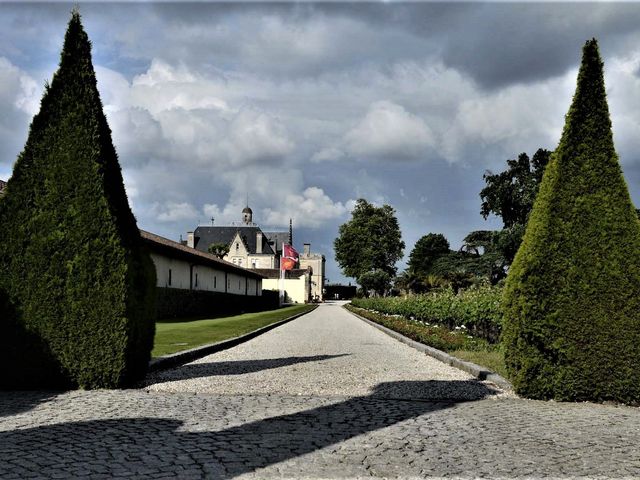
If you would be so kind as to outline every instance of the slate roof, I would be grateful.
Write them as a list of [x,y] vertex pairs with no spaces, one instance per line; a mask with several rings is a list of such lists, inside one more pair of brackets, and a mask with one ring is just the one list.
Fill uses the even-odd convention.
[[175,258],[183,259],[187,261],[204,265],[208,265],[223,271],[234,273],[249,277],[261,279],[265,278],[254,270],[249,270],[232,264],[220,259],[215,256],[186,246],[176,242],[146,231],[140,229],[140,233],[144,243],[148,246],[151,252],[155,252]]
[[263,232],[268,238],[270,242],[273,242],[272,247],[277,253],[282,254],[282,246],[284,243],[288,243],[289,239],[289,232]]
[[[198,226],[194,232],[194,245],[196,249],[205,252],[212,243],[221,243],[230,244],[238,231],[249,253],[256,254],[257,238],[257,233],[262,231],[259,227],[255,226]],[[268,243],[267,234],[263,233],[262,254],[273,254],[275,253]]]

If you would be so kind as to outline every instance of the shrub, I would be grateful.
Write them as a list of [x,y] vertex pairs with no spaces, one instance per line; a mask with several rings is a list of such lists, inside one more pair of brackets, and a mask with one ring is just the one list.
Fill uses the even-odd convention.
[[457,327],[463,327],[467,329],[474,335],[486,339],[491,342],[497,342],[500,334],[502,316],[500,307],[501,289],[497,287],[483,286],[462,291],[455,295],[451,289],[419,295],[414,295],[403,297],[369,298],[354,298],[351,303],[356,307],[374,310],[389,315],[399,315],[421,321],[443,325],[450,329]]
[[135,220],[127,201],[120,168],[97,88],[88,38],[82,27],[79,14],[74,11],[67,29],[59,67],[42,98],[40,112],[34,117],[24,150],[19,156],[5,196],[0,204],[0,297],[0,363],[8,366],[0,381],[2,387],[40,388],[44,385],[77,386],[84,388],[113,387],[129,384],[144,375],[149,360],[153,341],[155,272],[149,256],[143,248]]
[[640,228],[615,152],[607,103],[601,62],[596,39],[585,43],[576,89],[560,142],[545,172],[524,237],[506,282],[504,300],[504,334],[505,360],[514,386],[520,394],[533,398],[554,398],[560,400],[609,400],[633,402],[640,399]]

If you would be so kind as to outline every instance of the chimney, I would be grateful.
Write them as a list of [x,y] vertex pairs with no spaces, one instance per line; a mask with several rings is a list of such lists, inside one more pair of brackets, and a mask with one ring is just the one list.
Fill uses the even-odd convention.
[[310,243],[304,243],[303,248],[303,255],[307,257],[310,256]]
[[194,233],[193,231],[189,231],[191,232],[187,232],[187,246],[191,248],[195,248]]
[[263,233],[259,230],[256,234],[256,254],[261,254],[262,252],[263,237]]

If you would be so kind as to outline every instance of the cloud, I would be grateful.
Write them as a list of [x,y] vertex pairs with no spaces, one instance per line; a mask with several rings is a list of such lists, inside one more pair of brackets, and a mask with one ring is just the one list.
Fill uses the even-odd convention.
[[345,135],[345,145],[348,151],[353,155],[381,157],[391,160],[396,159],[410,159],[422,156],[427,148],[433,146],[435,142],[433,133],[427,124],[419,117],[407,111],[404,107],[389,101],[377,101],[372,104],[362,121]]
[[311,160],[312,162],[317,163],[329,161],[335,161],[343,159],[346,155],[342,149],[335,147],[326,147],[312,155]]
[[[533,153],[539,148],[554,149],[559,139],[564,121],[564,115],[568,109],[575,86],[576,70],[562,76],[542,82],[510,86],[494,92],[475,91],[470,97],[462,99],[452,120],[450,129],[442,137],[441,152],[446,159],[452,162],[461,161],[468,162],[478,158],[486,158],[485,165],[502,167],[506,158],[511,158],[523,151]],[[493,152],[494,158],[487,158],[489,152]]]
[[26,72],[16,66],[8,59],[0,56],[0,109],[1,113],[0,118],[0,171],[3,175],[0,179],[6,180],[15,160],[25,144],[27,135],[30,118],[38,109],[41,92],[33,78]]
[[187,220],[195,222],[198,217],[198,212],[190,203],[186,202],[178,203],[170,201],[159,203],[153,205],[152,210],[158,221],[163,222],[177,222]]
[[276,117],[255,106],[236,100],[232,94],[228,100],[221,97],[227,94],[226,82],[216,76],[208,77],[191,71],[183,65],[172,66],[159,59],[153,59],[147,71],[134,77],[129,83],[123,75],[103,67],[96,67],[100,88],[116,146],[123,160],[135,163],[158,159],[173,163],[178,159],[197,167],[206,167],[218,169],[234,168],[261,163],[277,163],[292,152],[295,145],[283,123]]
[[277,161],[291,153],[295,145],[290,138],[284,125],[277,119],[263,112],[250,109],[242,109],[234,117],[229,124],[226,136],[221,141],[221,149],[225,152],[232,163],[236,166],[250,164],[260,161],[267,162]]
[[288,194],[285,198],[284,204],[276,208],[269,208],[265,209],[266,214],[266,223],[273,225],[286,225],[289,218],[293,218],[297,227],[304,227],[317,228],[329,221],[343,218],[352,210],[355,205],[355,200],[350,200],[343,203],[333,201],[321,188],[315,187],[308,187],[300,194]]

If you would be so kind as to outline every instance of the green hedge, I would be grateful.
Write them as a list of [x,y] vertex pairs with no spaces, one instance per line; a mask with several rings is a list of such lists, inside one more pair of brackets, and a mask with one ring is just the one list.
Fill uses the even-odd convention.
[[615,152],[604,83],[602,63],[595,38],[585,44],[576,90],[559,145],[546,169],[522,243],[513,263],[506,282],[504,304],[505,313],[504,334],[505,361],[516,392],[528,397],[544,399],[640,402],[640,226]]
[[157,301],[156,306],[158,319],[190,318],[199,317],[206,318],[235,315],[245,313],[279,309],[279,292],[266,290],[262,292],[262,296],[250,296],[238,295],[216,292],[157,287]]
[[472,289],[462,290],[456,295],[451,290],[401,297],[384,297],[356,298],[352,299],[352,305],[392,315],[401,315],[405,317],[432,323],[440,324],[450,329],[457,327],[465,327],[473,335],[487,340],[493,343],[497,343],[500,336],[502,320],[501,307],[501,289],[497,287],[480,287]]
[[0,207],[0,362],[5,367],[0,379],[0,388],[80,387],[85,388],[117,387],[131,384],[144,375],[150,358],[155,325],[155,271],[148,253],[144,250],[134,216],[129,208],[120,168],[100,99],[91,59],[90,42],[81,24],[79,14],[74,12],[68,26],[59,67],[42,99],[40,111],[33,119],[26,144],[16,163]]

